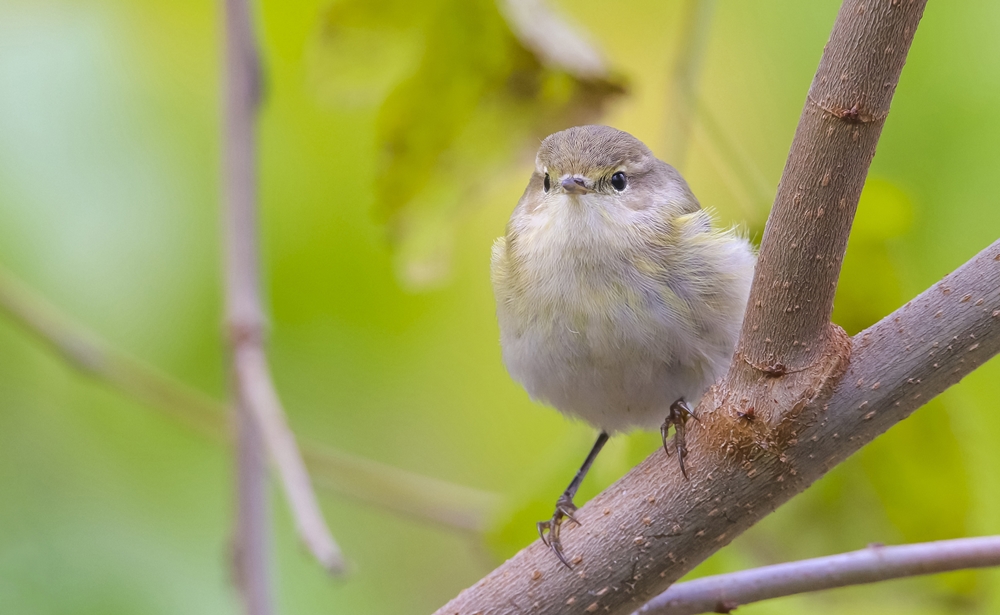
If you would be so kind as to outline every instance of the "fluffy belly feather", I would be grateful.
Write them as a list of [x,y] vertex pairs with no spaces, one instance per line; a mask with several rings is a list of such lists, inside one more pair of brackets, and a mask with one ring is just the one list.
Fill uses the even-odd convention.
[[594,210],[566,208],[561,214],[564,233],[551,233],[551,226],[538,219],[509,244],[502,240],[494,248],[493,272],[504,361],[512,377],[523,385],[532,398],[609,432],[659,427],[674,402],[682,398],[694,405],[728,365],[742,319],[754,261],[750,244],[733,233],[713,232],[703,211],[681,219],[692,232],[678,232],[672,240],[678,246],[668,258],[654,248],[657,242],[634,231],[642,225],[612,225]]
[[560,309],[548,311],[548,317],[539,314],[528,327],[501,326],[504,361],[512,376],[524,386],[533,399],[546,403],[566,414],[580,418],[606,431],[614,432],[637,428],[655,428],[661,424],[671,403],[682,398],[695,404],[715,378],[717,368],[728,361],[729,350],[719,348],[712,357],[712,344],[698,341],[697,332],[688,330],[677,322],[662,305],[637,310],[621,309],[611,313],[588,314],[580,310],[580,304],[570,300]]

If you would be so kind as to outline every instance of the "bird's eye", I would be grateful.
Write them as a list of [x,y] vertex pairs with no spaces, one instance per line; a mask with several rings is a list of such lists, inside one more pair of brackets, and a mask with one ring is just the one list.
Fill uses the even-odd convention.
[[627,178],[624,172],[618,171],[612,175],[611,180],[611,184],[613,188],[617,191],[621,192],[626,188],[627,184]]
[[549,192],[550,188],[550,178],[547,172],[544,176],[543,183],[543,189],[545,193]]

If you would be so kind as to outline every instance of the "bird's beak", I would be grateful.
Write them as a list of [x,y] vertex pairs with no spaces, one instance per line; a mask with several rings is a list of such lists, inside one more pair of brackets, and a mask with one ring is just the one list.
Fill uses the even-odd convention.
[[584,177],[577,175],[570,176],[566,175],[561,180],[561,185],[568,194],[585,194],[591,192],[591,189],[587,187],[586,179]]

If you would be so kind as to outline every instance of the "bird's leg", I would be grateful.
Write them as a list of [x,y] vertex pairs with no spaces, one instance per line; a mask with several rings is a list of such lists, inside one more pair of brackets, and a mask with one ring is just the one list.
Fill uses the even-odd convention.
[[542,541],[551,549],[562,563],[569,568],[573,568],[564,555],[560,539],[560,529],[564,518],[579,524],[573,514],[577,509],[573,499],[592,464],[608,439],[608,433],[602,431],[584,462],[565,491],[557,500],[555,511],[551,520],[542,521],[537,524],[538,531]]
[[683,476],[687,478],[684,462],[687,452],[685,441],[685,425],[688,418],[698,419],[688,403],[682,398],[671,404],[668,415],[661,426],[661,436],[664,449],[667,455],[671,455],[667,442],[669,428],[673,426],[675,430],[674,444],[678,454],[679,463]]

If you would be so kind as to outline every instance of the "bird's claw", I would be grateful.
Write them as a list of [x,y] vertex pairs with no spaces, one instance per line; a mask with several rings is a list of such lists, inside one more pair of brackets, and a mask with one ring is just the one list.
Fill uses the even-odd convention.
[[560,533],[563,521],[567,519],[579,525],[579,521],[574,517],[577,508],[570,497],[565,494],[557,500],[556,508],[551,520],[542,521],[537,523],[538,532],[541,539],[567,568],[572,569],[571,565],[564,554],[560,538]]
[[576,518],[574,514],[578,509],[571,497],[564,494],[557,500],[556,509],[557,514],[560,514],[577,525],[581,524]]
[[681,471],[684,478],[688,478],[684,461],[687,454],[685,439],[685,425],[688,418],[692,418],[697,421],[699,420],[685,400],[681,399],[671,404],[668,415],[661,426],[661,436],[663,447],[667,455],[671,454],[667,439],[669,430],[672,425],[675,431],[674,444],[677,452]]

